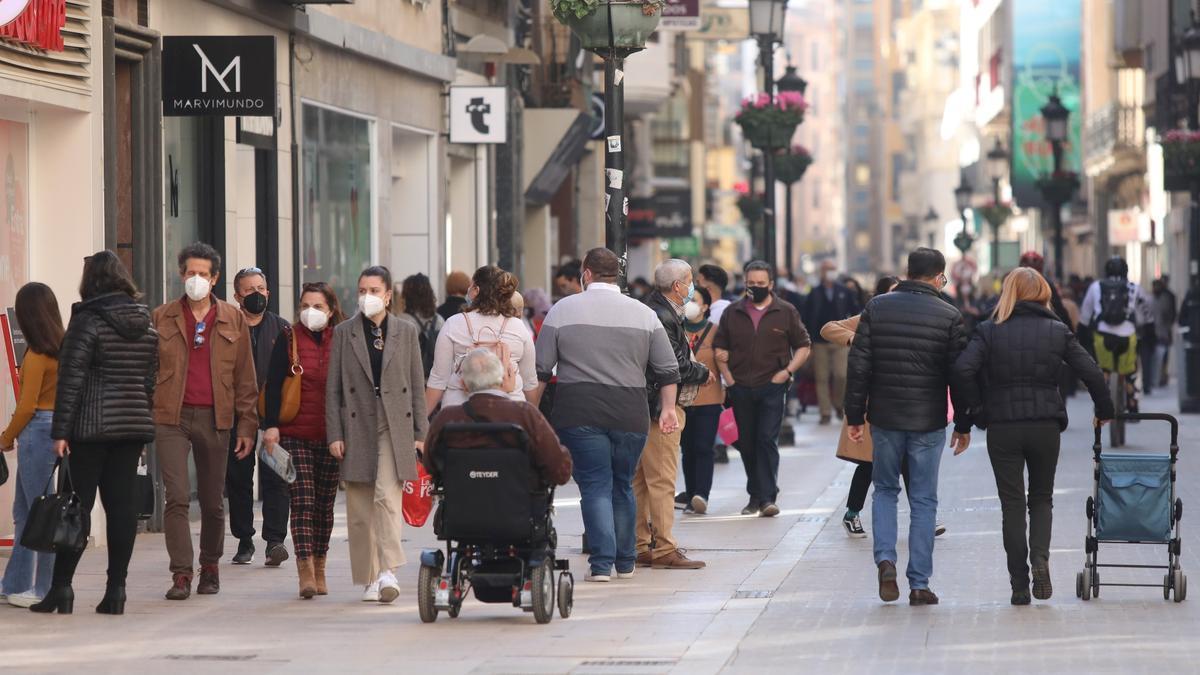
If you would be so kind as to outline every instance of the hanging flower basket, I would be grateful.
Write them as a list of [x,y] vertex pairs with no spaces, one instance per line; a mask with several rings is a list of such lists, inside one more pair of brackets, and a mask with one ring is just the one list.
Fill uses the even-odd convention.
[[1200,179],[1200,131],[1172,130],[1166,134],[1163,144],[1164,186],[1167,191],[1189,191]]
[[1059,171],[1052,174],[1045,174],[1036,181],[1036,186],[1041,192],[1046,201],[1053,204],[1064,204],[1072,199],[1080,184],[1078,175],[1071,171]]
[[[639,50],[644,48],[647,40],[657,27],[662,15],[663,0],[611,0],[607,2],[600,0],[551,0],[554,17],[570,28],[579,38],[584,48],[599,53],[606,52],[611,48],[626,50]],[[611,45],[610,40],[610,13],[611,17]]]
[[997,226],[1007,221],[1013,215],[1013,209],[1011,203],[1005,202],[997,204],[995,201],[990,201],[982,207],[977,209],[982,217],[990,224]]
[[749,194],[742,194],[737,201],[737,206],[743,217],[747,222],[752,223],[762,219],[765,208],[761,196],[753,196]]
[[775,177],[778,181],[788,185],[798,182],[812,163],[813,159],[807,149],[799,145],[794,145],[789,152],[775,156],[774,161]]
[[773,103],[766,92],[743,100],[740,111],[735,117],[735,121],[742,129],[744,137],[756,148],[763,150],[775,150],[788,147],[798,125],[803,122],[804,113],[808,106],[802,95],[797,92],[782,92],[776,96]]

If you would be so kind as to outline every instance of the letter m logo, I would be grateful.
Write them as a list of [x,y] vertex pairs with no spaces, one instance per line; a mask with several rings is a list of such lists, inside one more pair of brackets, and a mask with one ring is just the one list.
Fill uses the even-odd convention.
[[[241,81],[240,56],[233,58],[223,71],[219,71],[198,44],[193,44],[194,49],[200,56],[202,63],[201,77],[202,81],[202,92],[207,94],[209,73],[211,73],[223,90],[227,93],[241,93]],[[232,91],[226,79],[232,70],[234,78],[234,85]]]

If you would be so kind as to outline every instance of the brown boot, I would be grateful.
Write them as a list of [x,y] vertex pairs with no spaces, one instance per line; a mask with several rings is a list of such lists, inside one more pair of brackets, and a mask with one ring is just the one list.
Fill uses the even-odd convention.
[[214,564],[201,565],[200,575],[196,590],[197,594],[218,594],[220,589],[219,574],[218,565]]
[[638,553],[636,559],[636,565],[639,567],[645,567],[647,568],[652,566],[652,554],[649,550],[644,552]]
[[677,549],[667,554],[654,558],[652,564],[653,569],[703,569],[707,564],[702,561],[688,559],[681,549]]
[[317,595],[327,595],[328,592],[325,573],[326,561],[326,556],[315,556],[312,558],[313,564],[315,589]]
[[304,599],[310,599],[317,593],[314,578],[314,565],[312,557],[303,559],[297,559],[296,566],[299,578],[299,596]]
[[909,602],[910,606],[936,605],[940,602],[938,598],[930,589],[914,589],[910,591]]
[[878,563],[879,598],[885,602],[891,602],[899,599],[899,589],[897,583],[897,573],[894,562],[885,560]]
[[167,600],[184,600],[190,597],[191,593],[192,574],[176,573],[173,576],[173,585],[167,592],[165,596]]

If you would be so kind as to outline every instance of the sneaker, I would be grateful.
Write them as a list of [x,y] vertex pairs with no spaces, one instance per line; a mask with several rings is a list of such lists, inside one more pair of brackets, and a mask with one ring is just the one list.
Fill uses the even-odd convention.
[[267,546],[265,565],[271,567],[278,567],[290,557],[287,548],[281,543],[274,543]]
[[935,526],[935,537],[944,535],[947,530],[946,525],[938,521]]
[[910,606],[937,605],[939,601],[938,597],[929,589],[914,589],[910,591],[909,602]]
[[616,574],[616,578],[620,580],[630,579],[634,577],[635,571],[633,568],[628,571],[623,572],[618,570]]
[[708,503],[706,499],[698,495],[694,495],[691,499],[690,507],[694,513],[702,515],[706,513]]
[[255,547],[252,540],[248,539],[243,539],[239,541],[238,551],[231,561],[233,564],[242,565],[247,565],[253,562]]
[[685,515],[694,515],[696,512],[692,506],[689,504],[682,509],[682,513]]
[[365,586],[363,594],[361,598],[362,602],[379,602],[380,598],[380,585],[378,579],[377,581]]
[[846,531],[848,536],[852,538],[866,538],[867,534],[861,523],[860,517],[857,514],[849,518],[844,518],[842,522],[843,526]]
[[829,426],[831,423],[831,415],[821,415],[818,422],[819,426]]
[[1033,584],[1032,591],[1033,597],[1040,600],[1046,600],[1051,598],[1053,592],[1050,573],[1047,560],[1034,560],[1032,567]]
[[215,564],[209,565],[201,565],[199,580],[197,584],[197,594],[206,594],[210,595],[219,593],[220,588],[219,575],[219,567]]
[[600,574],[594,573],[589,569],[585,576],[585,581],[590,582],[606,583],[611,581],[611,575],[607,574]]
[[32,589],[21,593],[8,595],[6,599],[9,604],[15,607],[22,608],[28,608],[42,601],[42,596],[37,595]]
[[741,515],[757,515],[760,510],[760,503],[752,499],[748,503],[741,511]]
[[391,570],[386,570],[380,574],[377,582],[379,589],[379,602],[384,603],[390,603],[396,600],[400,593],[400,588],[397,580]]
[[191,593],[191,584],[192,578],[190,574],[175,573],[173,576],[173,586],[169,589],[165,595],[166,599],[171,600],[184,600],[190,597]]
[[686,493],[677,493],[674,498],[674,508],[677,510],[683,510],[689,502],[688,497]]
[[899,598],[899,591],[897,583],[897,573],[894,562],[886,560],[878,564],[878,570],[879,596],[882,601],[887,602],[893,602]]
[[759,517],[774,517],[780,514],[780,508],[773,502],[768,502],[763,504],[759,513]]

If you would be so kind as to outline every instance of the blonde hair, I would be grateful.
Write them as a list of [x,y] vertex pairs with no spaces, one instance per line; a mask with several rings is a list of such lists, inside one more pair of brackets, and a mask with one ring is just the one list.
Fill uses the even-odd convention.
[[1007,275],[1003,282],[1000,298],[994,313],[994,323],[1001,324],[1010,318],[1018,302],[1033,302],[1045,307],[1050,308],[1051,292],[1049,284],[1042,275],[1032,268],[1016,268]]

